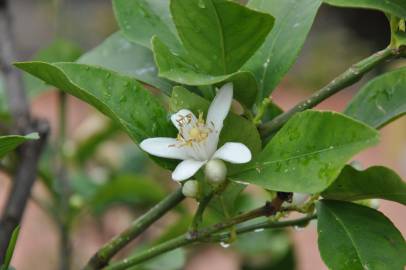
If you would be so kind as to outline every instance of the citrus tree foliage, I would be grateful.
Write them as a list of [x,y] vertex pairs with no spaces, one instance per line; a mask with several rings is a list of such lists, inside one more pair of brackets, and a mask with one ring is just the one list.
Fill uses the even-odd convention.
[[[318,219],[319,249],[323,260],[330,269],[402,270],[406,263],[406,246],[402,235],[382,213],[358,201],[378,198],[406,204],[406,184],[393,170],[379,165],[360,171],[348,164],[356,154],[379,143],[379,129],[406,113],[406,71],[403,67],[381,75],[364,84],[343,112],[303,110],[305,103],[285,113],[268,98],[296,60],[319,9],[324,4],[345,7],[374,9],[385,13],[391,22],[391,29],[395,39],[388,48],[355,65],[315,96],[308,100],[309,104],[321,96],[327,98],[331,89],[341,89],[357,81],[364,73],[385,60],[404,56],[404,45],[400,37],[405,30],[406,2],[402,0],[251,0],[244,4],[223,0],[113,0],[113,8],[120,29],[95,48],[79,57],[77,51],[63,42],[65,57],[49,57],[43,53],[33,61],[17,63],[17,67],[29,74],[28,82],[36,78],[84,101],[109,118],[112,124],[80,145],[75,157],[83,163],[92,157],[99,145],[121,129],[162,168],[172,171],[174,179],[181,174],[184,194],[194,198],[207,208],[209,214],[192,218],[188,213],[165,232],[154,244],[158,244],[204,225],[231,219],[239,212],[259,203],[245,191],[246,185],[255,185],[269,195],[278,192],[307,194],[310,198],[307,203],[284,209],[278,206],[278,212],[297,210]],[[85,181],[79,172],[73,181],[75,190],[82,200],[75,207],[87,204],[97,214],[115,201],[151,205],[164,198],[163,179],[151,180],[148,176],[114,173],[107,185],[99,187]],[[277,259],[259,268],[248,265],[246,269],[273,269],[284,264],[294,267],[291,245],[285,245],[282,250],[268,243],[287,235],[265,232],[254,245],[262,255],[270,253]],[[185,253],[179,250],[142,264],[133,269],[159,269],[163,263],[170,269],[179,269],[185,261]],[[109,269],[125,269],[138,263],[148,246],[137,249],[141,256],[114,264]],[[30,137],[0,137],[5,153]],[[238,251],[246,258],[252,258],[250,238],[238,238]],[[268,134],[263,127],[277,125],[283,121],[283,126]],[[209,155],[206,140],[216,140]],[[239,233],[239,227],[233,227],[229,239]],[[213,161],[223,160],[211,170]],[[231,91],[232,95],[229,99],[222,97]],[[180,150],[191,146],[190,152]],[[51,51],[58,52],[55,43]]]

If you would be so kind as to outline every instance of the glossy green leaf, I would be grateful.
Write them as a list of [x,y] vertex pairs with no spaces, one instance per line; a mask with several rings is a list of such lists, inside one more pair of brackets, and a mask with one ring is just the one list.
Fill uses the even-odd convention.
[[90,199],[89,204],[92,210],[99,214],[106,210],[110,206],[116,204],[127,204],[131,206],[138,206],[142,205],[147,206],[152,205],[160,201],[165,195],[165,190],[160,185],[148,178],[137,175],[120,175],[109,181],[98,188]]
[[10,266],[11,260],[13,256],[14,250],[16,245],[20,230],[20,225],[19,225],[13,230],[9,244],[7,248],[4,260],[4,264],[0,266],[0,270],[9,270],[14,268]]
[[406,68],[403,68],[387,73],[378,77],[366,84],[347,106],[344,113],[352,117],[364,122],[373,127],[378,128],[382,127],[397,118],[406,113]]
[[[230,112],[229,114],[224,122],[224,126],[220,135],[219,147],[228,142],[240,142],[246,145],[250,149],[253,156],[256,156],[259,152],[261,148],[261,141],[256,127],[249,121]],[[181,109],[189,109],[196,114],[200,111],[206,115],[210,102],[190,92],[182,87],[175,87],[173,90],[172,96],[170,100],[170,107],[171,111],[175,112]],[[237,172],[241,167],[241,165],[234,165],[228,164],[229,172]],[[238,130],[238,132],[234,131]]]
[[118,23],[123,33],[127,39],[148,48],[151,48],[151,39],[153,36],[157,36],[173,50],[178,50],[181,46],[178,40],[174,24],[173,24],[169,9],[170,0],[130,0],[113,0],[113,6]]
[[248,107],[252,106],[256,99],[257,89],[257,83],[254,76],[249,72],[237,72],[232,74],[215,76],[199,72],[196,67],[188,63],[180,57],[171,52],[168,47],[164,44],[156,37],[153,40],[153,49],[157,65],[159,69],[159,76],[163,77],[176,82],[187,85],[197,85],[195,86],[210,85],[214,84],[219,87],[228,82],[233,82],[234,88],[234,95],[237,100]]
[[362,123],[341,114],[333,112],[324,112],[310,110],[297,114],[287,122],[281,130],[272,138],[258,158],[246,166],[241,173],[231,176],[232,180],[248,182],[272,190],[290,192],[315,193],[322,191],[334,181],[347,161],[354,155],[364,149],[377,143],[379,135],[377,131]]
[[[167,117],[167,113],[160,102],[139,83],[134,79],[102,68],[80,64],[72,63],[58,63],[52,64],[39,62],[16,63],[17,67],[74,96],[90,104],[109,117],[123,128],[134,141],[138,143],[146,138],[153,137],[175,137],[176,133],[175,129]],[[176,164],[174,160],[155,158],[164,167],[172,168]]]
[[330,187],[322,193],[322,197],[329,199],[354,201],[367,199],[378,198],[399,202],[406,205],[406,184],[395,172],[388,168],[380,166],[371,167],[364,171],[360,171],[350,166],[346,166],[342,171],[338,177]]
[[102,68],[73,63],[58,63],[52,64],[39,62],[16,63],[17,67],[51,84],[68,93],[77,97],[95,107],[121,125],[133,139],[137,142],[149,137],[170,136],[174,136],[175,131],[171,124],[168,120],[166,112],[158,100],[154,97],[134,79],[124,76],[118,74]]
[[[53,62],[71,62],[75,61],[79,58],[82,53],[82,49],[74,43],[63,39],[57,39],[52,42],[47,46],[41,49],[32,57],[32,61]],[[25,86],[31,98],[33,98],[37,96],[43,92],[52,88],[48,85],[47,85],[42,81],[35,77],[25,72],[23,76]]]
[[39,137],[37,133],[33,133],[25,136],[13,135],[5,136],[1,136],[0,139],[0,158],[4,157],[5,155],[13,150],[23,143],[28,141],[30,140],[34,140],[39,139]]
[[267,14],[254,11],[239,4],[223,0],[171,0],[170,8],[176,28],[186,52],[188,62],[197,68],[198,72],[214,75],[220,75],[229,74],[235,72],[248,60],[264,41],[267,35],[272,28],[274,21],[273,17]]
[[[95,48],[83,55],[78,61],[79,63],[100,66],[117,72],[126,75],[133,77],[142,82],[153,86],[163,91],[164,93],[169,94],[172,88],[171,83],[164,79],[158,78],[157,71],[158,73],[153,57],[152,52],[148,49],[140,45],[130,42],[123,36],[121,32],[116,32],[109,37],[102,43]],[[128,3],[136,3],[139,1],[125,1]]]
[[283,109],[276,104],[272,102],[270,103],[266,109],[262,119],[262,122],[268,122],[272,120],[276,117],[283,113],[284,112]]
[[320,252],[324,261],[330,269],[339,270],[363,270],[367,269],[372,270],[403,270],[406,263],[406,244],[401,234],[394,226],[390,220],[381,213],[371,208],[347,202],[333,201],[322,201],[317,203],[318,225],[318,243]]
[[259,100],[268,96],[275,88],[294,63],[304,43],[319,8],[321,4],[321,0],[252,0],[248,2],[248,7],[268,13],[276,17],[275,25],[262,46],[246,64],[242,69],[253,72],[259,84]]
[[323,2],[332,5],[341,7],[358,8],[362,8],[379,10],[383,12],[395,15],[399,17],[406,18],[406,2],[403,0],[323,0]]

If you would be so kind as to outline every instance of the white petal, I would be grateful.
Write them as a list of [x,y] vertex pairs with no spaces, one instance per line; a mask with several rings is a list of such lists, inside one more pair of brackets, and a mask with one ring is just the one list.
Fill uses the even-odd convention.
[[206,162],[206,161],[186,160],[185,160],[178,164],[175,170],[173,171],[172,176],[173,180],[178,181],[182,181],[188,179],[194,175]]
[[233,98],[233,87],[232,83],[228,83],[221,87],[216,96],[213,100],[208,111],[207,120],[208,125],[214,124],[215,129],[220,132],[223,126],[223,122],[227,115],[230,109]]
[[216,151],[212,158],[213,159],[220,159],[228,162],[237,164],[246,163],[250,161],[252,157],[251,153],[248,147],[241,143],[239,143],[230,142],[225,144],[220,148]]
[[180,159],[182,160],[190,158],[185,150],[181,148],[174,146],[178,142],[173,138],[168,138],[158,137],[156,138],[151,138],[144,140],[140,143],[140,148],[146,152],[152,155],[165,158],[176,159]]
[[189,114],[191,117],[191,123],[193,123],[197,120],[195,116],[191,111],[186,109],[181,109],[183,110],[180,110],[176,113],[171,116],[171,120],[175,127],[179,130],[179,121],[182,119],[186,119],[186,118]]

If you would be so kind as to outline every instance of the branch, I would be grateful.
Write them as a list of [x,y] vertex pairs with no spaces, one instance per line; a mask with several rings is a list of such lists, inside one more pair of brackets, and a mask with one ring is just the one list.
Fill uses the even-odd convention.
[[3,263],[6,251],[14,229],[19,225],[29,197],[30,195],[32,186],[36,178],[38,161],[46,142],[49,129],[48,123],[44,121],[35,121],[31,119],[28,102],[19,71],[13,68],[11,64],[15,59],[14,49],[15,47],[12,31],[11,17],[10,15],[8,1],[4,0],[0,0],[0,69],[4,76],[9,108],[13,118],[15,131],[19,134],[27,134],[33,132],[38,132],[40,136],[40,140],[27,142],[18,149],[19,161],[16,169],[13,181],[13,185],[6,204],[0,223],[0,265]]
[[23,82],[21,78],[21,73],[12,66],[12,63],[16,60],[14,49],[15,48],[14,39],[12,32],[12,28],[11,15],[9,9],[9,5],[7,0],[0,0],[0,69],[4,76],[5,85],[8,101],[9,108],[18,131],[25,129],[30,123],[30,115],[28,101],[24,89]]
[[401,55],[403,53],[398,49],[388,48],[374,54],[352,66],[324,87],[305,100],[299,103],[288,111],[278,116],[271,121],[260,126],[260,131],[262,138],[266,138],[278,130],[295,114],[315,106],[334,94],[347,87],[359,81],[366,73],[379,64],[387,60],[395,58]]
[[94,254],[84,269],[89,270],[100,269],[108,264],[109,260],[119,251],[130,242],[138,236],[148,228],[152,224],[166,213],[177,205],[185,198],[182,192],[181,187],[178,190],[168,196],[139,218],[133,222],[131,226],[124,231],[119,235],[113,238]]
[[274,215],[280,210],[282,205],[285,200],[291,198],[291,193],[278,193],[278,195],[272,202],[268,202],[262,207],[253,210],[247,213],[242,214],[231,219],[214,225],[198,231],[196,232],[190,232],[158,245],[133,256],[113,264],[103,269],[107,270],[117,270],[126,269],[162,254],[180,247],[192,244],[196,242],[204,240],[215,234],[233,226],[259,217],[268,217]]
[[[312,220],[316,219],[318,215],[314,214],[313,215],[309,215],[299,219],[290,220],[279,222],[275,222],[267,221],[249,225],[243,226],[237,229],[236,233],[239,235],[259,230],[271,229],[287,227],[294,226],[305,226]],[[230,239],[231,235],[227,232],[228,233],[224,233],[216,235],[211,239],[217,242],[225,242]]]

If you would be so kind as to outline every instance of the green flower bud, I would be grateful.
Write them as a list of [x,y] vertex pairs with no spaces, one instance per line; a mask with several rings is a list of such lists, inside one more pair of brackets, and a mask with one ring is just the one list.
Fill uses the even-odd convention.
[[225,163],[221,160],[215,159],[208,161],[207,163],[204,170],[205,176],[209,183],[218,185],[222,183],[226,180],[227,170]]

